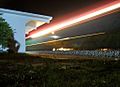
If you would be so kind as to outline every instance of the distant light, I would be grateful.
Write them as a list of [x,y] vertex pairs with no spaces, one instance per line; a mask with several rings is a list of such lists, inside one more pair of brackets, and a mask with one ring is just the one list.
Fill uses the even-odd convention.
[[105,48],[101,49],[101,51],[105,51],[110,50],[108,48]]
[[105,14],[106,13],[114,10],[120,8],[120,0],[119,0],[114,2],[99,8],[96,8],[98,9],[94,11],[94,10],[89,12],[89,13],[82,16],[81,15],[76,18],[72,19],[73,20],[68,20],[61,23],[55,25],[51,27],[44,29],[43,30],[33,34],[28,37],[34,38],[45,35],[58,30],[68,27],[73,26],[73,24],[75,24],[86,20],[100,15],[103,14]]
[[70,48],[64,48],[62,47],[55,50],[62,51],[69,51],[74,49]]
[[60,38],[60,37],[55,35],[53,36],[50,37],[56,39]]
[[51,32],[51,34],[55,34],[55,32]]
[[54,49],[53,47],[53,51],[56,51],[55,47]]

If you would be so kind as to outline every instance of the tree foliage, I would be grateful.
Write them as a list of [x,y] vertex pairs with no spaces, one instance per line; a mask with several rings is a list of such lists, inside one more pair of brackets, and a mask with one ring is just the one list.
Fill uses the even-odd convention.
[[12,38],[13,36],[13,31],[10,26],[5,20],[5,18],[4,20],[1,16],[0,19],[0,46],[1,44],[2,48],[6,48],[8,45],[8,39]]

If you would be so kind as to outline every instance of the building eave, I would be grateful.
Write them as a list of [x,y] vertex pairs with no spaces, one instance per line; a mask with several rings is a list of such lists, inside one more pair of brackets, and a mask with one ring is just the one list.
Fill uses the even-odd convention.
[[18,15],[25,16],[37,19],[39,21],[45,22],[48,23],[52,20],[52,17],[51,16],[47,16],[36,14],[25,12],[13,10],[8,9],[0,8],[0,12],[1,14],[4,13],[13,14]]

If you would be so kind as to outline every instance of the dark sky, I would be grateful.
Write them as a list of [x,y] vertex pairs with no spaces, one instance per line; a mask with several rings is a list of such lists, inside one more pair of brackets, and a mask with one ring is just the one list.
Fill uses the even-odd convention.
[[0,0],[0,7],[5,8],[16,10],[25,11],[34,13],[47,15],[52,16],[56,18],[57,17],[59,17],[68,13],[70,13],[74,11],[76,11],[85,7],[88,6],[95,4],[102,1],[111,1],[109,0]]
[[[0,7],[3,8],[11,9],[16,10],[30,12],[40,14],[51,16],[55,19],[51,21],[54,22],[54,20],[60,19],[59,18],[59,16],[62,20],[65,19],[60,17],[64,16],[62,17],[66,16],[64,17],[70,16],[66,14],[70,14],[78,11],[80,14],[80,10],[83,9],[83,13],[84,11],[85,13],[84,8],[87,8],[89,10],[88,6],[92,6],[96,5],[97,7],[100,6],[99,3],[108,3],[113,1],[117,1],[115,0],[0,0]],[[113,18],[114,19],[116,19],[117,23],[116,25],[117,29],[119,27],[120,23],[119,16],[120,18],[120,14],[119,12],[116,14],[115,12],[112,17],[107,17],[110,19],[108,20],[102,20],[103,25],[105,22],[108,23],[109,23],[110,20],[111,25],[112,24],[114,24]],[[108,30],[112,27],[115,27],[115,26],[110,26],[108,25],[110,24],[107,25],[105,25],[110,27],[100,26],[99,29],[101,29],[101,28],[105,30],[105,29]],[[91,26],[95,25],[100,24],[102,23],[95,22],[95,24],[92,24],[89,26],[93,25]],[[116,16],[114,16],[114,15],[118,15]],[[78,28],[80,28],[79,26]],[[111,28],[113,29],[115,28]],[[89,28],[88,30],[90,30]]]
[[[117,1],[115,0],[0,0],[0,7],[3,8],[11,9],[15,10],[28,12],[40,14],[45,15],[51,16],[55,19],[51,21],[54,22],[54,20],[56,20],[60,18],[63,20],[65,19],[60,17],[64,16],[62,17],[67,16],[65,17],[70,16],[67,14],[71,14],[75,12],[75,13],[79,12],[79,14],[86,11],[86,9],[84,11],[84,8],[87,8],[87,10],[89,10],[88,6],[92,6],[97,5],[95,6],[99,7],[101,6],[96,4],[101,3],[106,3],[114,1]],[[118,12],[107,16],[101,17],[103,18],[99,18],[96,20],[90,21],[86,23],[80,25],[76,25],[67,29],[56,32],[56,34],[62,38],[65,37],[73,36],[77,35],[81,35],[91,33],[107,31],[115,31],[119,29],[120,29],[120,13]],[[46,38],[48,40],[49,38],[44,37],[43,39],[45,42]],[[82,12],[81,10],[82,8]],[[45,24],[44,26],[46,26]]]

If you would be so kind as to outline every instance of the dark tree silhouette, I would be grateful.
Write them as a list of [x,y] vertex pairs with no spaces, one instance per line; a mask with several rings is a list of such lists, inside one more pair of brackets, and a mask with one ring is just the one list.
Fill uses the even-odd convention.
[[7,51],[11,53],[15,53],[18,52],[18,51],[20,47],[20,43],[14,39],[14,34],[12,29],[9,25],[5,20],[5,19],[2,18],[0,14],[0,45],[2,46],[3,50],[4,48],[8,48],[8,50]]
[[12,37],[8,39],[8,50],[6,50],[10,53],[17,53],[20,47],[20,43],[16,40],[15,41],[14,36],[12,36]]

